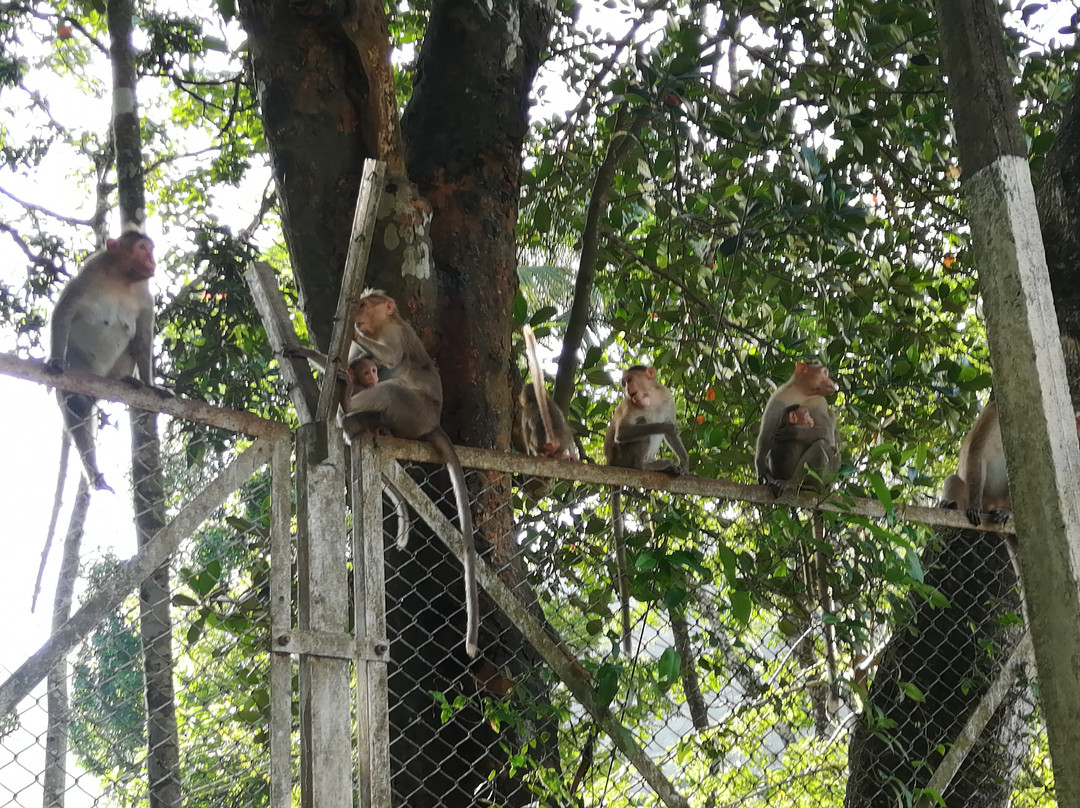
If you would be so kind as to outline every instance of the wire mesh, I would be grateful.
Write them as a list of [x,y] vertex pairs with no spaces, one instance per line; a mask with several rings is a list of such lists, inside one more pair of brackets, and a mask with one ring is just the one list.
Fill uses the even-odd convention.
[[[473,660],[465,653],[462,567],[421,517],[397,489],[384,489],[383,511],[389,662],[390,770],[394,805],[613,805],[914,805],[957,749],[965,753],[943,792],[948,805],[1054,806],[1053,782],[1012,557],[1001,535],[971,531],[938,532],[825,513],[818,532],[808,514],[638,489],[622,490],[632,653],[624,655],[610,488],[597,484],[514,476],[504,471],[473,468],[468,475],[480,553],[528,614],[540,621],[542,637],[572,660],[568,675],[557,676],[532,628],[502,611],[496,598],[482,592],[481,654]],[[129,591],[66,656],[66,668],[35,689],[0,726],[0,805],[150,805],[150,792],[196,807],[270,805],[269,573],[270,485],[265,471],[250,477],[176,552],[158,576]],[[166,428],[165,490],[198,490],[219,471],[225,436],[208,430],[182,454],[170,452],[173,425]],[[286,802],[297,803],[302,786],[296,661],[288,683]],[[406,462],[404,471],[457,524],[449,481],[443,466]],[[116,575],[117,558],[100,553],[85,558],[77,607]],[[357,573],[343,513],[340,533],[353,584]],[[66,743],[50,720],[50,689],[53,716],[70,715]],[[992,707],[967,746],[964,733],[988,705]],[[363,750],[353,747],[354,780],[362,777]],[[356,730],[359,719],[355,702],[346,709]],[[169,517],[187,503],[170,500]]]
[[[136,546],[129,519],[104,526],[94,520],[98,498],[120,499],[162,478],[170,499],[130,513],[141,529],[170,521],[189,506],[197,493],[246,448],[229,432],[173,422],[162,425],[164,452],[150,440],[149,465],[136,463],[144,476],[122,482],[122,473],[110,480],[118,494],[93,494],[82,517],[77,497],[70,515],[65,511],[39,611],[52,605],[54,629],[83,605],[93,615],[84,634],[0,726],[0,805],[26,806],[203,805],[247,807],[268,804],[269,760],[268,591],[270,517],[269,466],[207,507],[211,514],[151,576],[116,596],[107,609],[97,612],[94,599],[105,596]],[[63,603],[64,580],[76,592],[72,603]],[[60,574],[55,571],[55,558],[65,555]],[[164,457],[162,477],[153,468]]]
[[[469,475],[482,555],[568,652],[603,706],[691,806],[911,805],[935,787],[950,805],[1055,805],[1053,785],[1030,657],[1017,651],[1025,640],[1019,583],[1003,536],[975,531],[931,531],[824,514],[819,535],[809,515],[649,491],[623,490],[630,599],[631,655],[622,653],[618,573],[611,521],[611,490],[602,486],[473,470]],[[463,657],[460,570],[413,515],[408,549],[397,548],[398,520],[388,499],[384,525],[391,653],[391,749],[395,797],[403,805],[445,805],[481,801],[509,805],[659,805],[662,800],[644,772],[541,659],[513,623],[486,600],[478,661]],[[408,472],[448,515],[455,511],[444,471],[436,467],[410,463]],[[966,723],[986,705],[996,705],[969,750],[961,739]],[[931,782],[949,750],[965,751],[951,779]],[[995,686],[1004,692],[998,702],[986,701]]]

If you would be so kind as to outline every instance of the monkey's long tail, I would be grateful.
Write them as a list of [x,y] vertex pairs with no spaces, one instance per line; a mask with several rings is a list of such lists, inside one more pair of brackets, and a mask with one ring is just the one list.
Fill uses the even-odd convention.
[[539,364],[537,342],[534,334],[529,324],[525,324],[523,328],[529,372],[537,401],[537,405],[545,431],[544,447],[550,446],[555,441],[555,432],[549,409],[547,391],[542,370]]
[[62,502],[64,485],[66,480],[71,444],[70,438],[65,428],[62,434],[61,449],[57,475],[57,480],[52,510],[45,543],[42,552],[32,597],[31,611],[35,612],[36,602],[41,590],[41,584],[48,557],[55,535],[55,531]]
[[625,548],[624,533],[624,521],[621,502],[621,489],[615,486],[611,493],[611,508],[613,524],[617,578],[617,586],[620,602],[622,629],[622,646],[624,655],[629,658],[632,651],[631,624],[629,595],[628,566]]
[[454,490],[459,515],[460,527],[464,543],[464,556],[463,561],[467,620],[466,637],[466,651],[473,658],[478,652],[479,610],[476,566],[477,558],[469,497],[464,472],[452,443],[442,427],[438,427],[426,437],[435,445],[442,455],[447,466]]

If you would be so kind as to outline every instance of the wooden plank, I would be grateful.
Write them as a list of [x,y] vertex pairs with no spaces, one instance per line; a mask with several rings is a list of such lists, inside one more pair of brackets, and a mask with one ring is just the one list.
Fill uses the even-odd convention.
[[[674,478],[666,474],[521,455],[462,446],[455,448],[464,467],[576,481],[607,486],[622,486],[767,506],[787,506],[811,510],[821,510],[870,519],[881,519],[890,522],[914,522],[932,526],[1012,534],[1014,530],[1012,524],[972,527],[963,514],[956,510],[896,503],[889,512],[876,500],[851,497],[838,489],[823,496],[812,494],[785,494],[777,499],[769,486],[743,484],[689,475]],[[376,445],[393,457],[417,462],[443,463],[433,444],[378,436]]]
[[282,376],[286,382],[290,398],[296,411],[300,424],[313,422],[319,395],[319,389],[315,382],[310,365],[306,359],[296,357],[293,352],[301,346],[294,330],[285,300],[281,293],[276,274],[268,263],[255,261],[249,266],[244,275],[274,352],[277,357]]
[[352,316],[362,292],[366,275],[367,264],[380,202],[384,191],[385,163],[368,159],[364,164],[340,294],[335,314],[331,342],[327,352],[328,364],[322,382],[316,415],[318,420],[323,421],[331,417],[337,396],[337,373],[347,362],[353,327]]
[[[562,681],[659,797],[670,808],[689,808],[689,802],[678,791],[661,769],[634,739],[631,732],[597,701],[595,692],[580,664],[560,642],[550,636],[545,626],[529,612],[527,607],[499,577],[481,557],[477,562],[477,581]],[[395,462],[384,465],[384,474],[461,562],[464,557],[464,543],[461,534],[422,490]]]
[[354,582],[355,625],[357,634],[377,651],[383,651],[381,658],[369,658],[358,663],[356,688],[359,797],[360,808],[391,808],[390,755],[390,732],[388,698],[388,680],[389,644],[387,640],[385,577],[382,513],[382,476],[379,456],[375,453],[372,435],[366,435],[352,444],[353,538],[353,555],[357,561]]
[[[348,605],[345,530],[343,444],[336,434],[328,438],[325,422],[303,425],[297,430],[297,520],[298,528],[297,565],[298,629],[341,634],[347,631]],[[301,656],[299,666],[301,746],[301,805],[305,808],[352,808],[352,757],[349,704],[349,661],[325,657]]]
[[994,0],[938,0],[938,21],[964,175],[963,185],[981,291],[1016,527],[1026,606],[1039,675],[1039,695],[1045,717],[1059,804],[1063,808],[1080,808],[1080,689],[1075,685],[1080,657],[1080,452],[1037,210],[1012,88],[1014,78],[1007,64],[1002,13]]
[[30,657],[0,686],[0,715],[8,715],[66,654],[93,631],[105,617],[115,611],[125,598],[169,558],[191,534],[220,507],[227,497],[240,488],[256,470],[270,459],[272,446],[271,442],[259,440],[232,461],[228,467],[185,505],[175,517],[134,555],[111,574],[107,582]]
[[149,412],[157,412],[271,441],[287,437],[291,431],[286,424],[262,418],[248,413],[213,406],[202,402],[175,396],[159,388],[135,387],[128,383],[83,372],[70,370],[57,374],[47,371],[42,360],[25,359],[9,354],[0,354],[0,373],[52,387],[101,399],[121,402]]
[[363,637],[355,637],[349,634],[310,630],[290,629],[275,633],[272,644],[273,650],[277,653],[316,656],[350,660],[387,660],[387,645],[385,640],[373,640]]
[[292,440],[275,443],[271,464],[271,534],[270,541],[271,563],[269,575],[270,593],[270,631],[272,640],[270,658],[270,761],[269,778],[271,808],[292,808],[292,660],[288,653],[282,653],[272,644],[274,639],[288,632],[292,625],[291,613],[292,547],[290,526],[292,503],[291,458]]

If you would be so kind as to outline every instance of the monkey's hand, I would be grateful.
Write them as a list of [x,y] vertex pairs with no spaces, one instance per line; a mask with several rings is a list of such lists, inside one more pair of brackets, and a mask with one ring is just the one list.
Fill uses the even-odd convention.
[[980,507],[976,506],[972,506],[966,510],[965,514],[969,522],[976,527],[980,526],[982,514]]

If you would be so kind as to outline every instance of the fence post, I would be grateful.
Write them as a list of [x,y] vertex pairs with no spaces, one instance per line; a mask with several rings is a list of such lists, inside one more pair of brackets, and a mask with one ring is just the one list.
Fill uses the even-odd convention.
[[[292,479],[290,467],[292,440],[283,439],[275,442],[271,463],[271,524],[270,613],[271,637],[276,638],[292,630],[291,584],[293,555],[290,530],[292,507]],[[292,808],[292,659],[289,653],[275,651],[272,638],[270,659],[270,808]]]
[[357,660],[356,692],[359,787],[359,805],[363,808],[391,808],[388,695],[388,667],[389,645],[387,638],[384,553],[382,514],[382,487],[381,458],[375,449],[373,436],[367,434],[352,444],[352,489],[355,626],[357,640],[371,652]]
[[[328,439],[326,422],[302,425],[297,431],[297,514],[298,630],[340,635],[347,631],[348,604],[344,507],[344,446],[336,434]],[[352,808],[352,762],[350,729],[349,692],[350,661],[346,658],[301,653],[299,666],[301,746],[301,805],[305,808]]]

